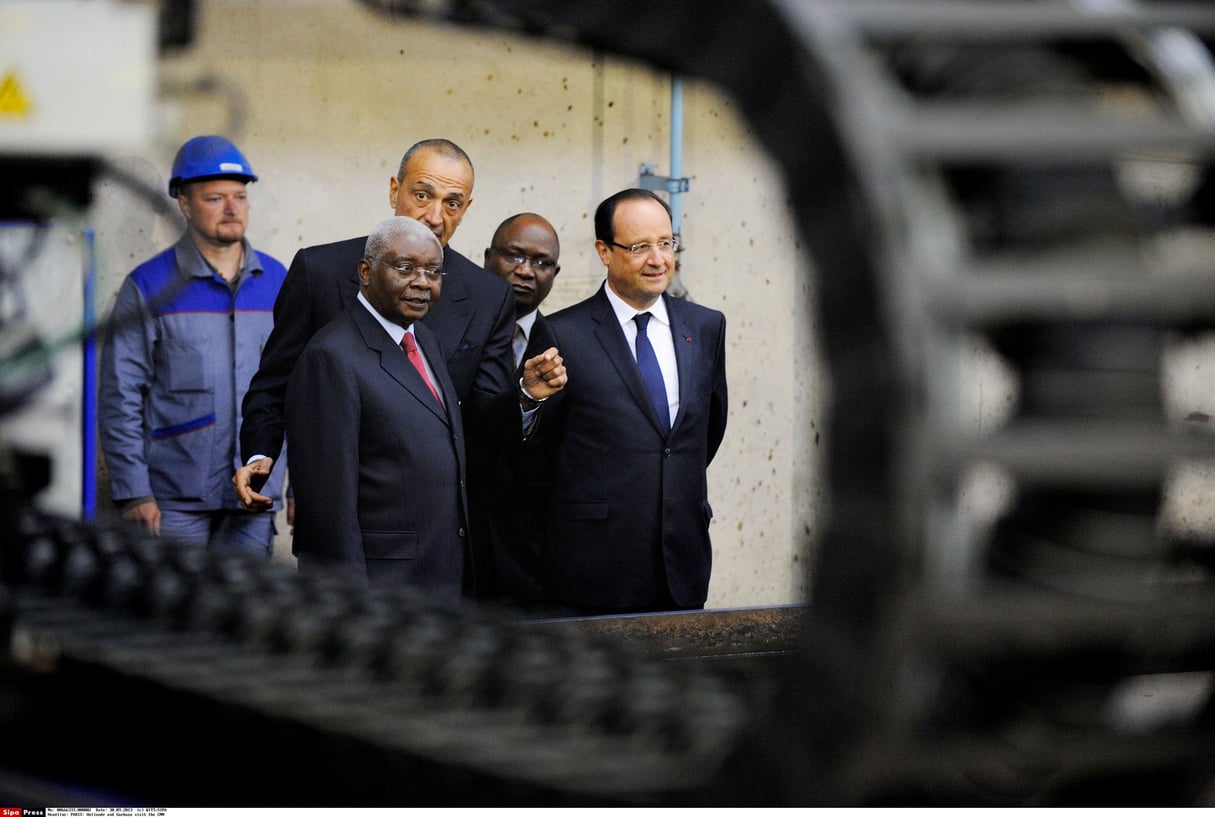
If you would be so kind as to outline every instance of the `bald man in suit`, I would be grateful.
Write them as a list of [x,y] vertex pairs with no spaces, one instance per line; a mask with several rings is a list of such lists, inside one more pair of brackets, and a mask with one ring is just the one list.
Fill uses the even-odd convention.
[[[427,139],[411,146],[402,158],[396,175],[389,179],[388,202],[396,215],[413,217],[428,226],[444,248],[442,297],[432,303],[423,321],[441,341],[443,363],[456,387],[462,418],[470,430],[468,455],[473,472],[491,467],[497,448],[517,440],[520,434],[519,412],[524,406],[511,358],[511,336],[514,325],[514,304],[510,287],[453,249],[449,243],[471,205],[475,171],[466,152],[447,139]],[[295,255],[274,308],[274,325],[242,406],[240,449],[244,464],[233,477],[238,497],[246,509],[266,508],[270,499],[259,493],[279,454],[284,425],[287,382],[302,351],[311,336],[354,303],[358,291],[357,268],[365,248],[366,237],[300,249]],[[470,549],[467,594],[483,596],[490,572],[483,549]]]
[[[358,268],[359,290],[354,303],[310,339],[292,372],[285,397],[287,434],[293,452],[292,477],[298,502],[293,547],[301,571],[340,570],[366,577],[369,581],[413,585],[452,602],[460,597],[469,538],[464,437],[458,390],[443,363],[443,350],[435,334],[421,322],[440,295],[443,281],[443,247],[431,231],[417,220],[397,216],[382,223],[369,235]],[[532,396],[545,399],[554,388],[536,374],[532,365]]]
[[[485,539],[490,558],[484,560],[492,570],[493,598],[527,610],[538,609],[542,598],[540,559],[541,550],[540,507],[548,491],[545,461],[520,440],[518,444],[501,448],[495,470],[474,474],[469,487],[486,499],[474,513],[473,527],[479,538]],[[560,243],[554,227],[539,214],[524,212],[507,217],[496,229],[484,254],[484,268],[511,286],[516,306],[516,324],[514,350],[517,375],[523,375],[523,362],[556,345],[547,321],[539,308],[551,290],[559,270]]]

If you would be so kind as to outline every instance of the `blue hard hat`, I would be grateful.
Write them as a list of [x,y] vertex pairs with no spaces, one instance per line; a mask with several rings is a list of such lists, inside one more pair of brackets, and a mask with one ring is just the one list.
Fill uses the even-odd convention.
[[174,159],[169,186],[169,195],[176,198],[183,183],[207,179],[229,178],[252,182],[258,179],[245,157],[231,141],[219,135],[205,135],[192,138],[182,145]]

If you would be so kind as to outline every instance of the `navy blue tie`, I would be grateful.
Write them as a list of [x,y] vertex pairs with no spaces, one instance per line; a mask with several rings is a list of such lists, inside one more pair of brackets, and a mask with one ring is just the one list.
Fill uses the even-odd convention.
[[669,432],[670,424],[668,398],[662,374],[653,348],[646,333],[647,325],[652,315],[647,312],[638,314],[634,317],[637,327],[637,334],[635,346],[637,364],[664,433]]

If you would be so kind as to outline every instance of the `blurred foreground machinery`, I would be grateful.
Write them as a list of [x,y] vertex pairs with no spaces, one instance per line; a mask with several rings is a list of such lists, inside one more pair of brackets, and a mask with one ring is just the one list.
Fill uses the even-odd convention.
[[[1215,325],[1215,232],[1209,175],[1215,144],[1215,12],[1208,3],[1054,2],[579,2],[544,0],[363,3],[372,9],[574,40],[717,84],[734,97],[785,174],[791,203],[814,260],[823,344],[833,383],[828,421],[832,516],[813,559],[813,594],[792,640],[752,628],[752,656],[680,649],[642,632],[710,632],[731,622],[726,612],[506,625],[491,615],[436,608],[406,595],[366,596],[339,582],[311,583],[269,569],[162,550],[116,533],[36,517],[18,495],[6,512],[9,655],[5,680],[7,793],[78,784],[80,800],[230,804],[1209,805],[1215,802],[1215,534],[1170,526],[1162,512],[1170,474],[1181,463],[1215,458],[1215,438],[1171,419],[1162,386],[1169,346]],[[998,390],[978,360],[1008,380],[1008,412],[983,424],[965,410],[977,388]],[[1002,501],[976,512],[975,484]],[[287,775],[269,773],[268,754],[284,758]]]

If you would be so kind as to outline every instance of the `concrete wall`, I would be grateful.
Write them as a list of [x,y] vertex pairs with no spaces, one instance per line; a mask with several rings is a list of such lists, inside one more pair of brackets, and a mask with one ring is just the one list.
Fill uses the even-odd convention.
[[[252,186],[252,241],[287,262],[299,246],[360,235],[389,214],[386,185],[407,145],[425,137],[448,136],[468,149],[477,169],[476,199],[452,245],[477,260],[501,218],[524,209],[541,212],[552,220],[563,239],[563,269],[546,309],[551,311],[590,295],[604,276],[592,248],[591,214],[602,197],[637,182],[639,165],[651,164],[661,176],[669,172],[670,77],[639,65],[574,47],[495,32],[459,29],[377,17],[354,0],[200,1],[198,35],[190,49],[161,60],[158,128],[143,148],[116,159],[127,172],[163,192],[174,150],[189,136],[216,131],[233,137],[247,153],[263,180]],[[716,560],[708,606],[725,607],[793,602],[805,598],[809,552],[829,506],[820,474],[828,432],[820,421],[827,385],[816,350],[813,277],[787,210],[783,184],[730,99],[690,80],[685,84],[684,168],[692,189],[682,197],[682,282],[693,300],[725,311],[729,322],[730,422],[723,448],[709,472]],[[71,293],[71,275],[54,278],[83,254],[83,228],[94,230],[100,313],[107,309],[126,271],[177,238],[176,205],[158,191],[159,209],[114,182],[105,182],[85,222],[56,233],[32,278],[58,293]],[[55,364],[56,379],[22,415],[0,426],[0,440],[35,448],[57,438],[56,473],[43,504],[60,513],[79,506],[78,355],[66,351]],[[963,429],[980,434],[997,427],[1014,407],[1017,386],[1007,369],[980,343],[956,364]],[[1162,387],[1170,421],[1204,431],[1185,417],[1215,417],[1211,335],[1175,343],[1165,363]],[[1166,492],[1161,527],[1187,536],[1215,532],[1215,465],[1180,462]],[[962,486],[961,507],[981,523],[994,519],[1014,488],[1000,472],[978,470]],[[49,307],[45,336],[54,342],[65,329],[63,315],[80,313],[67,294],[30,302]],[[1169,251],[1208,259],[1214,247],[1204,235],[1189,244],[1174,238]],[[22,252],[28,241],[18,233],[0,237],[0,253]]]
[[[131,172],[162,190],[175,149],[190,135],[222,132],[237,141],[262,179],[252,187],[251,241],[288,263],[298,247],[364,234],[389,214],[387,187],[405,148],[422,137],[450,137],[468,151],[476,168],[474,203],[451,244],[477,261],[502,217],[526,209],[550,218],[562,239],[562,269],[545,311],[583,299],[599,286],[604,272],[593,250],[592,215],[598,202],[618,189],[636,185],[643,162],[669,173],[670,77],[636,64],[547,41],[380,18],[352,0],[263,0],[257,3],[211,0],[199,4],[198,36],[190,49],[162,61],[161,128],[145,151],[119,160]],[[709,472],[716,562],[707,606],[726,607],[794,602],[805,597],[807,553],[825,511],[819,451],[827,437],[818,420],[826,386],[815,348],[812,278],[788,212],[783,183],[729,99],[691,80],[685,84],[684,171],[691,188],[682,198],[682,281],[693,301],[724,311],[728,319],[731,411],[725,442]],[[111,182],[102,186],[90,218],[98,239],[100,307],[104,311],[129,268],[176,238],[177,225]]]

